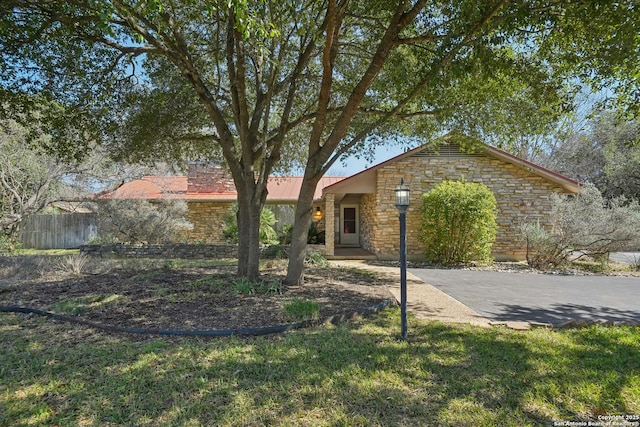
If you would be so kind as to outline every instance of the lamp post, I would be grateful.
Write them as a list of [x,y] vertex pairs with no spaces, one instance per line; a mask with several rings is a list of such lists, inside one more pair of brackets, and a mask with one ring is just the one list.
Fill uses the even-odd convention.
[[401,285],[401,335],[403,339],[407,339],[407,283],[406,272],[407,266],[406,223],[406,212],[409,206],[409,188],[404,185],[404,179],[402,178],[399,186],[395,188],[396,201],[395,206],[399,210],[400,230],[400,263],[401,275],[400,279]]

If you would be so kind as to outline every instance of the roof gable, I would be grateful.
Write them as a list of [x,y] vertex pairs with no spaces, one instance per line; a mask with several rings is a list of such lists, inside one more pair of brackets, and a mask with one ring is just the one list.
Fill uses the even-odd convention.
[[[375,172],[383,167],[410,157],[445,157],[450,158],[461,157],[486,156],[496,158],[519,167],[553,182],[561,186],[569,192],[576,193],[580,190],[581,184],[573,179],[545,168],[532,162],[522,159],[507,152],[457,132],[451,132],[445,136],[435,139],[413,149],[371,167],[323,189],[323,194],[332,193],[357,192],[355,193],[375,192]],[[351,190],[356,187],[356,191]]]

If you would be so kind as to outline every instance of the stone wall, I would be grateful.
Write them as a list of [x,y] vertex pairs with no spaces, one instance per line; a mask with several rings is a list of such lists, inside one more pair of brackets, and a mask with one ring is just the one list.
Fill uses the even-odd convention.
[[335,224],[334,220],[335,216],[335,194],[327,194],[325,198],[325,207],[324,205],[325,213],[324,219],[325,227],[325,235],[326,255],[334,255],[335,241]]
[[186,232],[184,237],[188,242],[209,243],[224,243],[223,229],[225,225],[224,220],[226,216],[233,213],[233,202],[188,202],[188,219],[193,225],[193,229]]
[[373,252],[375,245],[377,227],[375,227],[376,221],[377,198],[376,194],[364,194],[361,199],[360,206],[360,239],[362,248],[369,251]]
[[209,244],[185,244],[173,243],[171,244],[139,245],[121,244],[95,245],[84,245],[79,248],[81,252],[91,256],[131,258],[159,258],[214,259],[237,258],[237,245]]
[[525,243],[519,240],[519,224],[523,221],[539,221],[543,225],[550,225],[549,215],[551,207],[549,196],[552,192],[566,192],[563,188],[518,166],[483,155],[459,155],[454,157],[436,156],[412,156],[384,166],[377,171],[377,201],[378,207],[374,223],[375,232],[371,233],[374,252],[381,258],[391,257],[399,252],[399,223],[394,190],[402,177],[411,190],[411,205],[407,213],[407,248],[410,258],[418,258],[424,254],[419,238],[419,232],[421,224],[421,196],[443,180],[457,180],[463,178],[469,182],[476,182],[485,184],[492,190],[497,200],[498,212],[497,218],[498,232],[493,248],[494,256],[498,259],[522,259],[525,254]]
[[[174,259],[178,258],[187,259],[232,259],[237,258],[237,245],[221,244],[183,244],[173,243],[171,244],[141,245],[115,244],[103,245],[84,245],[80,246],[80,251],[91,256],[109,257],[130,258],[161,258]],[[261,258],[283,258],[288,254],[289,246],[281,245],[261,246]],[[318,252],[325,255],[325,245],[307,245],[307,252]]]

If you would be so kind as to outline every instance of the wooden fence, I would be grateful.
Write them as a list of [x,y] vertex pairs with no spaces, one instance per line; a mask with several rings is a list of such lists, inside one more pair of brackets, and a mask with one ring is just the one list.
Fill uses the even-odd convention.
[[73,213],[69,214],[36,215],[32,216],[23,221],[21,225],[20,240],[23,248],[44,249],[64,249],[79,248],[81,244],[86,244],[89,239],[97,236],[97,216],[93,213]]

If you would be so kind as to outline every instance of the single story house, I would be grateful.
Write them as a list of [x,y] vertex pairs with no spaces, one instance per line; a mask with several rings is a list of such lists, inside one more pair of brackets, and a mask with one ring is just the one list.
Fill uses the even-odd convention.
[[[380,259],[397,259],[399,251],[399,216],[395,204],[395,189],[403,178],[410,191],[410,206],[407,212],[407,250],[409,259],[421,259],[423,250],[419,239],[421,196],[443,180],[457,180],[463,178],[467,181],[483,183],[491,189],[496,197],[498,210],[498,231],[492,254],[497,259],[523,259],[526,252],[525,242],[520,239],[519,226],[523,221],[538,221],[544,225],[550,225],[551,193],[574,195],[580,190],[580,183],[502,150],[476,141],[455,132],[394,157],[349,177],[328,176],[323,178],[316,189],[314,209],[314,220],[325,233],[325,255],[330,258],[342,247],[362,248]],[[229,214],[236,197],[235,188],[228,174],[222,168],[192,163],[189,168],[188,176],[170,177],[149,176],[127,183],[114,192],[111,197],[151,199],[182,199],[188,202],[190,221],[195,225],[188,238],[193,241],[221,242],[224,217]],[[275,211],[280,223],[291,222],[302,177],[272,177],[268,186],[267,206]]]

